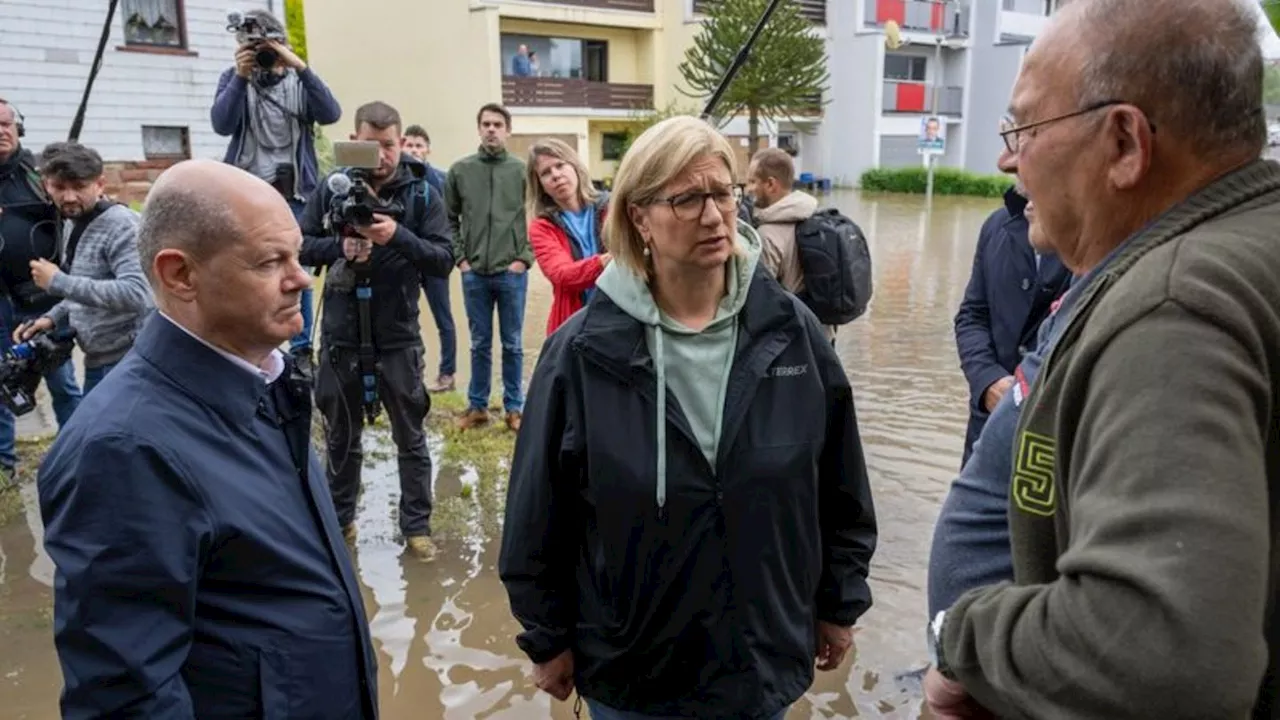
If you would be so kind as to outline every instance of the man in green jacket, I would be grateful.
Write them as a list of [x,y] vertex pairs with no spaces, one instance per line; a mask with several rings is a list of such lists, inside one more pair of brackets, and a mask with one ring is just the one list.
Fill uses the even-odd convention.
[[487,423],[491,376],[492,319],[496,305],[502,351],[503,401],[506,425],[513,431],[519,430],[524,397],[522,390],[523,353],[522,332],[528,276],[535,259],[528,241],[525,211],[525,163],[508,153],[505,146],[511,130],[511,115],[505,107],[490,103],[481,108],[476,119],[481,140],[480,151],[453,164],[447,176],[445,198],[453,233],[455,258],[460,271],[471,338],[471,377],[468,394],[469,407],[459,423],[463,430]]
[[936,657],[924,688],[935,718],[986,717],[980,707],[1001,718],[1275,718],[1280,494],[1280,164],[1259,159],[1267,138],[1262,96],[1263,66],[1253,8],[1235,0],[1092,0],[1065,5],[1027,54],[1013,92],[1000,167],[1017,175],[1027,189],[1031,237],[1054,249],[1078,279],[1057,310],[1065,324],[1032,387],[1013,387],[1026,398],[1014,440],[1009,506],[1014,582],[970,590],[929,624],[930,648]]

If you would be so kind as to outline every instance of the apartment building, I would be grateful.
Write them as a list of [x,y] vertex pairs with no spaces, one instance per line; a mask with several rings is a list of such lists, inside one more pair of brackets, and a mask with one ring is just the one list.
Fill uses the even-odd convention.
[[[627,128],[645,111],[672,105],[696,113],[705,102],[684,92],[678,67],[703,21],[704,0],[383,0],[376,15],[355,12],[347,3],[313,0],[305,5],[310,60],[348,109],[377,98],[396,105],[407,123],[422,123],[432,137],[432,151],[438,165],[445,166],[477,149],[476,112],[485,102],[500,101],[513,112],[512,151],[523,154],[538,137],[557,137],[577,149],[596,179],[607,180],[614,174]],[[814,114],[791,125],[766,121],[760,133],[771,144],[792,142],[802,131],[815,132],[821,116]],[[825,36],[826,0],[799,0],[802,12],[815,20],[815,32]],[[746,119],[735,119],[723,129],[746,159]],[[537,59],[528,65],[521,47]]]
[[[100,69],[88,103],[80,141],[97,148],[110,165],[114,191],[123,192],[127,183],[138,183],[124,199],[134,199],[163,168],[186,157],[222,157],[228,141],[212,132],[209,113],[220,72],[232,65],[235,48],[234,36],[226,30],[227,6],[223,0],[119,0]],[[25,146],[37,152],[49,142],[65,140],[80,102],[106,18],[107,3],[81,0],[0,0],[1,25],[0,66],[4,68],[0,96],[14,103],[25,116]],[[236,9],[264,8],[281,13],[274,0],[238,0]]]
[[[855,184],[863,171],[876,167],[901,167],[921,164],[924,160],[917,150],[921,116],[938,116],[946,127],[946,151],[938,163],[977,172],[995,172],[1000,145],[997,129],[1025,51],[1044,26],[1059,0],[852,0],[829,7],[831,28],[832,101],[823,124],[825,170],[840,184]],[[887,48],[884,25],[892,20],[900,27],[901,47]]]

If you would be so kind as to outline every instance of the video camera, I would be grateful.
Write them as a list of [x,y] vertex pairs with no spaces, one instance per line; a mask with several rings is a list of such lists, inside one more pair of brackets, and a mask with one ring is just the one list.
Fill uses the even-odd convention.
[[35,392],[42,377],[47,373],[60,366],[70,359],[74,348],[75,330],[69,328],[46,332],[41,332],[25,342],[12,346],[0,359],[0,401],[16,416],[24,415],[35,408]]
[[255,56],[255,61],[258,67],[264,70],[270,70],[275,66],[278,60],[278,53],[264,44],[269,41],[287,43],[287,37],[283,33],[265,28],[255,16],[245,16],[238,12],[230,12],[227,17],[227,30],[236,34],[240,43],[244,45],[254,45],[258,46]]
[[349,168],[347,174],[335,173],[326,181],[332,196],[325,224],[340,238],[355,235],[357,226],[366,226],[374,223],[374,213],[387,215],[397,219],[403,216],[404,208],[397,202],[380,199],[369,183],[369,173],[380,165],[379,148],[375,142],[334,142],[335,164]]

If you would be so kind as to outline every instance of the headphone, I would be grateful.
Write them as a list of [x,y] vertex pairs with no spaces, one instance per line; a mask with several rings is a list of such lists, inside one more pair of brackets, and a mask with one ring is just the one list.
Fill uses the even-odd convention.
[[17,106],[3,98],[0,98],[0,105],[4,105],[10,108],[13,114],[17,131],[17,137],[22,138],[25,134],[25,118]]

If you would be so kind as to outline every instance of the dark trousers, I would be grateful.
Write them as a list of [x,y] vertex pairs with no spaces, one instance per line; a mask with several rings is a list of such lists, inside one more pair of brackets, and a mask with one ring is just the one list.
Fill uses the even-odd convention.
[[445,376],[453,376],[456,371],[456,329],[451,309],[449,277],[443,278],[430,276],[423,279],[423,286],[431,313],[438,328],[440,345],[440,361],[438,375]]
[[[378,399],[387,412],[398,453],[398,465],[401,495],[399,506],[399,524],[404,537],[429,535],[432,506],[431,476],[432,469],[423,425],[430,407],[430,399],[423,382],[423,351],[420,347],[383,351],[379,354],[380,368],[377,385]],[[363,456],[361,442],[364,423],[363,389],[358,364],[358,352],[354,349],[325,347],[322,352],[316,378],[315,397],[317,408],[326,421],[327,473],[331,493],[340,524],[345,527],[354,520],[360,485]]]

